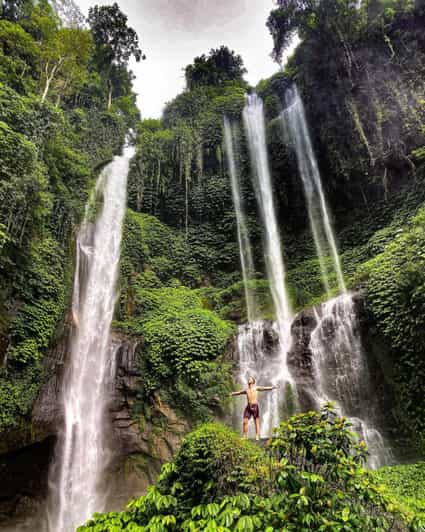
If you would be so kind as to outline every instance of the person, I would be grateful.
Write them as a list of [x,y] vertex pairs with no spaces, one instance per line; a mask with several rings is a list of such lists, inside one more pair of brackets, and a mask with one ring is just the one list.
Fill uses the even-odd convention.
[[245,389],[231,393],[230,396],[247,395],[247,405],[243,414],[243,438],[248,439],[248,429],[249,421],[252,415],[255,422],[256,430],[256,440],[260,440],[260,418],[259,407],[257,399],[257,392],[262,391],[270,391],[278,388],[278,386],[257,386],[254,377],[250,376],[248,379],[248,387]]

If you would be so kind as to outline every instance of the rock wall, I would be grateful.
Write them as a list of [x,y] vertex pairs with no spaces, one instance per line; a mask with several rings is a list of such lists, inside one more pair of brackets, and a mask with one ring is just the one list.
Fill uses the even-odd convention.
[[[143,377],[138,370],[137,357],[144,355],[140,345],[124,336],[114,335],[112,341],[116,350],[116,370],[115,388],[111,392],[110,416],[111,424],[111,437],[115,453],[104,486],[112,486],[108,509],[122,509],[130,498],[145,493],[148,486],[155,481],[163,463],[170,460],[180,443],[182,436],[190,429],[189,425],[156,395],[151,410],[150,420],[146,420],[143,415],[133,413],[132,408],[140,381]],[[63,422],[63,414],[60,402],[60,392],[63,375],[67,362],[69,339],[72,332],[72,322],[69,316],[65,321],[61,337],[57,344],[49,353],[45,361],[45,382],[34,405],[31,426],[17,433],[9,434],[2,440],[0,450],[0,475],[4,482],[0,483],[0,531],[11,531],[42,530],[48,485],[48,469],[54,452],[56,436]]]

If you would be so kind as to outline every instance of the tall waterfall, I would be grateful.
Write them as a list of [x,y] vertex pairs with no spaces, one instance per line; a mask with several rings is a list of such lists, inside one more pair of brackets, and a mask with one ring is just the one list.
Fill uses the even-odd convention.
[[231,179],[232,195],[235,209],[237,225],[237,231],[245,294],[248,322],[252,322],[257,314],[255,295],[249,284],[254,272],[254,264],[250,239],[245,217],[239,179],[239,173],[235,158],[234,141],[235,133],[234,128],[226,116],[224,118],[224,129],[226,152],[229,170]]
[[48,531],[53,532],[72,532],[95,512],[103,511],[108,487],[101,482],[112,453],[108,447],[106,411],[114,378],[114,354],[110,342],[110,328],[116,300],[116,284],[119,264],[122,226],[126,203],[126,186],[129,162],[134,152],[134,148],[126,147],[122,156],[117,156],[101,173],[96,188],[103,191],[103,208],[96,222],[91,225],[86,218],[79,232],[77,240],[76,273],[74,282],[73,311],[76,327],[71,340],[69,366],[66,371],[62,389],[62,401],[64,413],[64,427],[59,437],[49,478]]
[[245,330],[241,328],[239,336],[239,349],[240,379],[245,385],[248,371],[262,384],[278,384],[282,386],[282,390],[275,390],[261,402],[263,423],[262,435],[269,435],[273,426],[279,421],[281,407],[284,402],[284,394],[292,385],[292,378],[287,365],[287,353],[290,346],[290,330],[291,310],[285,282],[285,273],[280,238],[274,205],[272,187],[267,152],[264,114],[262,101],[255,93],[248,96],[243,115],[254,179],[256,195],[264,228],[264,255],[271,292],[276,314],[277,331],[279,342],[279,348],[277,356],[265,360],[259,339],[264,332],[265,323],[261,322],[255,322]]
[[[317,325],[311,336],[310,349],[313,355],[316,388],[314,392],[318,408],[329,400],[334,401],[341,415],[349,416],[360,437],[368,444],[370,451],[369,465],[373,467],[384,464],[388,461],[390,454],[380,433],[374,426],[376,416],[370,414],[373,396],[369,372],[362,345],[352,296],[347,293],[337,246],[323,189],[317,162],[313,149],[306,119],[303,103],[296,86],[286,92],[287,107],[281,116],[284,129],[295,148],[300,176],[304,187],[311,229],[313,234],[325,289],[330,293],[330,274],[334,272],[341,295],[337,298],[329,300],[320,307],[320,314],[316,311]],[[331,266],[326,262],[330,254]]]
[[322,185],[321,178],[316,158],[313,150],[302,100],[299,95],[296,86],[286,92],[286,99],[288,106],[281,115],[284,129],[289,135],[296,152],[299,172],[303,183],[307,204],[310,224],[314,239],[321,270],[323,283],[329,294],[331,289],[329,277],[331,268],[327,265],[327,258],[330,253],[334,271],[340,292],[345,292],[345,285],[335,237],[332,229],[329,212]]
[[265,232],[265,261],[279,329],[282,333],[281,342],[287,341],[287,334],[291,313],[289,299],[286,289],[285,278],[285,270],[283,261],[279,231],[275,211],[267,151],[264,114],[262,100],[255,93],[248,96],[243,115],[245,127],[247,134],[252,167],[255,180],[255,189]]

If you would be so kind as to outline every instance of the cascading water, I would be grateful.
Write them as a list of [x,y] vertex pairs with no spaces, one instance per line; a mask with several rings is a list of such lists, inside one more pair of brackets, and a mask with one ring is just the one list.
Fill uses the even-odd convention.
[[262,100],[255,94],[248,96],[243,115],[255,184],[256,195],[265,230],[265,260],[272,297],[276,313],[276,322],[279,345],[277,356],[273,357],[268,357],[262,348],[259,340],[264,334],[265,323],[260,321],[249,324],[240,329],[238,337],[238,350],[240,370],[239,380],[245,385],[248,373],[254,376],[262,384],[280,384],[282,389],[273,391],[261,401],[262,415],[262,435],[269,435],[280,419],[280,409],[284,400],[283,396],[288,386],[292,387],[292,378],[287,365],[287,353],[290,346],[290,328],[291,310],[285,284],[285,271],[277,222],[274,206],[266,143],[265,125]]
[[286,92],[286,100],[288,107],[282,112],[281,117],[284,129],[294,146],[297,158],[299,172],[303,183],[307,204],[310,224],[314,239],[321,270],[323,283],[328,293],[330,293],[330,274],[332,268],[328,267],[326,259],[329,253],[332,260],[333,272],[336,276],[339,289],[342,293],[346,290],[336,240],[332,229],[329,212],[322,185],[319,169],[312,145],[305,115],[304,105],[295,86]]
[[[310,138],[304,107],[296,86],[286,92],[286,102],[288,106],[281,115],[284,130],[295,148],[300,176],[303,183],[311,228],[321,269],[323,284],[330,294],[330,278],[332,274],[336,277],[339,290],[342,294],[337,298],[329,300],[320,307],[320,314],[316,311],[317,325],[311,336],[310,349],[313,355],[316,388],[313,392],[318,408],[330,400],[334,401],[340,413],[350,418],[356,431],[368,445],[370,454],[369,465],[375,467],[389,462],[390,454],[379,431],[374,426],[375,416],[368,414],[370,407],[374,402],[370,382],[370,377],[362,346],[355,309],[352,297],[346,290],[339,254],[322,185],[320,173]],[[330,266],[328,259],[329,254],[331,258]]]
[[[281,243],[275,211],[270,173],[267,152],[264,114],[262,100],[255,93],[247,96],[247,104],[244,109],[243,115],[245,127],[247,133],[248,143],[255,183],[256,194],[265,231],[265,258],[268,276],[279,329],[281,336],[282,347],[287,349],[288,333],[291,314],[289,299],[286,289],[284,264],[282,257]],[[286,377],[290,380],[289,370]],[[287,370],[285,361],[285,371]]]
[[106,413],[114,378],[114,351],[110,342],[110,328],[116,300],[116,284],[119,264],[122,226],[126,203],[126,186],[129,162],[134,153],[134,148],[126,146],[122,156],[117,156],[102,172],[96,188],[103,190],[103,209],[96,222],[91,225],[86,218],[79,232],[77,242],[77,264],[74,284],[73,311],[76,327],[71,341],[69,366],[65,373],[62,391],[62,401],[64,413],[64,426],[59,438],[49,476],[49,495],[47,527],[49,532],[72,532],[95,512],[103,511],[108,488],[100,483],[111,458],[111,452],[108,446]]
[[236,162],[234,146],[234,128],[226,116],[224,118],[224,133],[227,159],[231,180],[232,194],[236,215],[238,239],[246,302],[248,322],[252,322],[255,318],[257,314],[255,296],[249,282],[252,278],[254,271],[254,264],[250,239],[248,229],[246,224],[239,178],[239,174]]
[[354,429],[362,440],[368,445],[370,456],[368,462],[369,467],[375,468],[387,464],[391,459],[391,451],[386,444],[381,434],[376,428],[375,424],[379,415],[369,370],[361,342],[358,320],[352,295],[345,293],[324,303],[315,312],[317,324],[312,333],[309,347],[313,356],[315,389],[311,391],[318,409],[329,401],[335,402],[337,411],[351,420]]

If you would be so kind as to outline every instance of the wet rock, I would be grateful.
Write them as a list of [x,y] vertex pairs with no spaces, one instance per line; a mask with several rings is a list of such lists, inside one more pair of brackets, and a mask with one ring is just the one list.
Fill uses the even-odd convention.
[[[137,391],[141,385],[143,377],[139,372],[138,357],[143,356],[142,344],[117,333],[111,339],[116,361],[114,386],[112,390],[109,408],[111,448],[115,451],[104,485],[111,486],[108,509],[123,509],[130,498],[141,495],[146,492],[148,486],[155,481],[163,463],[170,460],[180,444],[182,438],[190,429],[188,423],[178,417],[172,408],[166,404],[156,394],[148,420],[141,414],[135,415],[132,409]],[[42,530],[40,523],[44,513],[47,491],[49,466],[53,456],[56,437],[63,424],[63,415],[60,399],[60,390],[69,351],[69,341],[72,330],[72,320],[67,318],[60,338],[45,360],[46,378],[33,409],[32,425],[8,435],[0,444],[0,478],[5,479],[0,488],[0,531],[5,532],[20,530]]]

